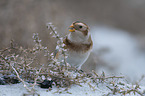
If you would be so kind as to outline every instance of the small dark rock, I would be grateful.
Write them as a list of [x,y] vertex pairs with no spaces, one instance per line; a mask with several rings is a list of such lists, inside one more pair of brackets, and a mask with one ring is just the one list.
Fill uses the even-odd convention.
[[83,73],[85,72],[82,70],[78,70]]
[[1,77],[0,80],[0,85],[5,85],[6,83]]
[[41,83],[39,83],[41,88],[52,88],[52,85],[53,81],[51,80],[52,81],[48,80],[45,80]]
[[20,82],[16,76],[12,75],[6,75],[2,77],[4,81],[8,84],[15,84],[20,83]]

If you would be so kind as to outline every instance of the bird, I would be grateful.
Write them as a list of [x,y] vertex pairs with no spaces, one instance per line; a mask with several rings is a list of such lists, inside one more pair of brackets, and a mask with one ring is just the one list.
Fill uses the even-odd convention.
[[[66,62],[70,64],[72,66],[78,69],[79,71],[81,68],[81,67],[85,62],[88,58],[91,52],[93,44],[89,30],[89,27],[84,23],[80,21],[76,21],[72,23],[69,27],[69,34],[65,36],[64,40],[63,41],[65,50],[66,49],[67,49],[66,53],[68,57],[66,58]],[[56,52],[55,58],[60,61],[61,59],[62,61],[62,56],[58,55],[60,54],[59,51],[57,51]],[[57,50],[60,48],[56,48],[56,49]]]

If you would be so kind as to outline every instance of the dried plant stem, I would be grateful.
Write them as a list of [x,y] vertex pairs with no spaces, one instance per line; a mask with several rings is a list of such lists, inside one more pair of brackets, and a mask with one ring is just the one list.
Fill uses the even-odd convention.
[[127,90],[128,93],[132,92],[136,93],[135,92],[139,94],[140,96],[144,96],[142,93],[135,89],[130,89],[132,90]]
[[56,37],[58,39],[60,43],[59,47],[63,49],[62,52],[63,58],[64,56],[64,61],[66,70],[68,70],[67,66],[68,67],[66,60],[66,54],[64,50],[64,46],[62,46],[60,45],[64,43],[63,42],[62,38],[57,34],[57,30],[56,32],[55,30],[52,26],[52,24],[48,23],[50,24],[47,24],[48,29],[50,29],[53,33],[55,35],[55,39]]
[[118,85],[113,83],[113,88],[112,88],[108,86],[106,86],[107,88],[111,90],[111,92],[110,92],[106,95],[104,96],[109,96],[109,94],[111,94],[115,95],[117,93],[124,95],[129,94],[132,92],[135,94],[137,93],[138,94],[141,96],[145,96],[142,94],[145,94],[137,89],[140,89],[139,85],[137,85],[134,87],[130,87],[126,85],[128,89],[124,89],[124,87],[120,88]]
[[56,38],[60,40],[59,36],[58,36],[52,26],[50,24],[50,29],[54,34],[56,37]]
[[98,77],[100,76],[93,70],[91,71],[93,72],[95,76],[94,79],[100,79],[101,80],[110,79],[119,78],[117,79],[121,78],[124,78],[124,76],[112,76],[106,77],[104,72],[103,71],[102,76]]
[[109,79],[112,78],[110,79],[117,78],[124,78],[124,76],[111,76],[109,77],[97,77],[94,79]]
[[28,88],[23,79],[21,79],[18,73],[15,68],[11,65],[12,69],[14,70],[16,74],[18,79],[21,81],[28,92],[32,92],[32,90]]
[[36,72],[36,76],[34,80],[33,87],[32,85],[32,90],[34,90],[34,88],[37,83],[38,76],[39,76],[42,69],[44,65],[44,63],[40,68],[38,72]]

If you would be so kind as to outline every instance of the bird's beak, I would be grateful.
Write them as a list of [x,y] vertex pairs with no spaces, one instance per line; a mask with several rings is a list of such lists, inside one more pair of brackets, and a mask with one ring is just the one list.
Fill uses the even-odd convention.
[[75,32],[75,29],[73,25],[72,24],[69,28],[70,33],[71,32]]

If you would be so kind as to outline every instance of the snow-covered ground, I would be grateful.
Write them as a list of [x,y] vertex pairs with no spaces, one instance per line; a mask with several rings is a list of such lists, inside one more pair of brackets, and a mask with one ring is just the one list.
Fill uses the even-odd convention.
[[[41,96],[106,96],[106,93],[107,95],[110,91],[111,92],[106,86],[109,84],[103,83],[98,84],[95,89],[96,89],[95,91],[89,87],[87,83],[86,84],[82,83],[82,87],[81,87],[77,85],[72,86],[68,91],[70,93],[65,92],[67,91],[62,91],[65,89],[60,89],[59,91],[63,92],[59,94],[58,92],[57,94],[58,88],[55,87],[54,86],[50,92],[48,89],[43,89],[37,86],[35,88],[37,93]],[[24,88],[22,83],[18,83],[20,84],[6,85],[0,85],[0,96],[24,96],[22,95],[27,94],[27,92],[25,88]],[[140,95],[136,93],[135,95],[133,93],[133,92],[130,94],[124,95],[126,96],[140,96]],[[140,85],[141,90],[139,91],[141,91],[145,90],[145,87],[141,86]],[[118,93],[115,95],[113,95],[114,96],[120,96],[122,95]],[[32,95],[24,95],[27,96],[34,96]],[[127,86],[131,86],[133,85],[129,85]],[[122,88],[126,89],[125,87]],[[37,96],[39,95],[34,95]],[[113,96],[111,95],[108,96]]]
[[[110,92],[111,92],[106,86],[108,85],[106,84],[101,84],[103,83],[99,84],[96,90],[94,91],[87,85],[89,84],[82,84],[82,87],[81,87],[77,85],[72,86],[69,90],[68,93],[66,91],[62,91],[62,93],[58,94],[60,93],[54,93],[59,90],[58,89],[54,87],[50,92],[48,89],[43,89],[39,87],[36,86],[35,88],[37,92],[37,94],[38,92],[40,96],[102,96],[109,93]],[[0,88],[0,96],[24,96],[22,95],[27,93],[27,92],[25,88],[24,88],[22,83],[18,84],[8,85],[1,85]],[[141,96],[138,94],[134,95],[133,92],[130,94],[124,96]],[[113,95],[115,96],[122,96],[119,94],[115,94],[117,95]],[[142,90],[145,89],[145,87],[142,87],[141,85]],[[32,95],[25,95],[28,96],[34,96]],[[34,95],[37,96],[39,95]],[[112,96],[112,95],[108,95],[111,96]],[[62,90],[64,90],[63,88]]]
[[[83,87],[77,86],[76,85],[71,87],[72,88],[68,91],[73,94],[71,94],[64,92],[60,94],[58,93],[54,93],[59,89],[55,88],[54,88],[50,91],[47,90],[49,89],[44,89],[37,87],[35,88],[40,95],[41,96],[59,96],[57,95],[62,96],[96,96],[97,93],[97,96],[102,96],[100,95],[104,93],[100,91],[96,91],[96,92],[91,90],[90,87],[89,89],[87,84],[83,84]],[[21,96],[24,94],[22,93],[27,93],[26,89],[24,88],[22,83],[18,84],[10,85],[1,85],[0,88],[1,88],[0,91],[0,96]],[[106,88],[107,89],[103,92],[107,92],[106,90],[108,89]],[[104,86],[103,90],[105,88]]]
[[[145,53],[141,53],[139,49],[138,50],[138,45],[136,39],[132,36],[126,32],[121,30],[105,27],[93,27],[91,28],[92,34],[92,36],[94,44],[93,52],[97,54],[97,50],[98,50],[105,47],[105,48],[109,48],[109,52],[103,54],[101,58],[110,66],[114,66],[116,70],[112,71],[108,71],[107,69],[103,68],[99,69],[100,73],[103,71],[101,70],[105,71],[106,74],[110,75],[114,74],[118,76],[121,74],[126,76],[127,80],[129,80],[129,86],[133,86],[130,83],[137,81],[138,81],[145,72],[144,67],[145,69]],[[106,87],[108,85],[105,83],[101,83],[96,87],[96,91],[94,91],[89,87],[87,83],[86,84],[82,83],[82,87],[75,85],[73,86],[68,90],[71,94],[64,92],[60,93],[62,94],[56,93],[55,93],[58,89],[55,87],[54,86],[50,92],[48,89],[43,89],[37,86],[35,88],[40,95],[41,96],[101,96],[111,91]],[[27,93],[26,89],[24,88],[22,83],[18,83],[20,84],[6,85],[0,85],[0,96],[21,96],[24,94],[22,93]],[[125,96],[141,96],[137,94],[136,95],[131,94]],[[141,90],[145,90],[145,86],[140,86],[141,88]],[[119,94],[117,94],[113,96],[122,96]],[[142,84],[145,84],[145,81],[143,81]],[[95,84],[91,84],[94,85],[95,87]]]

